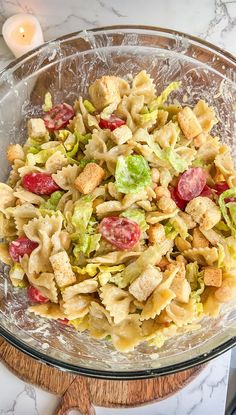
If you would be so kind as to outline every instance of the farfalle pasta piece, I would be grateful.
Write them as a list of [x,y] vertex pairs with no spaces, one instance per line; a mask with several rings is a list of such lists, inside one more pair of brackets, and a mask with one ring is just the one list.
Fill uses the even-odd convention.
[[156,338],[160,335],[164,337],[163,340],[162,346],[167,338],[175,336],[177,332],[177,326],[174,324],[164,325],[166,324],[159,323],[158,318],[156,319],[151,319],[143,321],[141,328],[142,328],[142,334],[145,339],[145,341],[148,341]]
[[54,320],[63,319],[67,318],[67,317],[59,304],[51,303],[50,302],[43,304],[39,304],[28,307],[28,311],[33,313],[38,316]]
[[111,333],[112,320],[110,315],[108,311],[101,305],[97,302],[91,301],[89,309],[89,331],[91,336],[97,339],[102,339],[104,338]]
[[159,144],[161,148],[175,147],[179,134],[179,129],[177,125],[171,121],[169,123],[165,125],[161,128],[153,133],[153,138],[155,142]]
[[10,208],[7,209],[7,214],[14,220],[16,228],[17,234],[19,236],[20,236],[24,235],[24,231],[23,228],[29,221],[38,216],[38,209],[32,204],[27,202],[20,205]]
[[161,288],[157,287],[147,301],[141,313],[140,319],[141,321],[154,318],[160,314],[162,310],[164,310],[167,306],[174,299],[176,295],[175,294],[171,289],[167,288]]
[[218,137],[215,137],[209,136],[204,144],[201,145],[198,150],[196,158],[200,159],[201,160],[206,163],[210,163],[214,161],[215,158],[219,152],[220,148],[220,145]]
[[155,224],[167,219],[174,218],[178,213],[179,209],[176,208],[173,212],[169,213],[164,213],[160,211],[153,211],[147,214],[146,219],[147,223],[151,224]]
[[107,284],[100,288],[100,292],[101,290],[100,297],[103,304],[110,314],[114,319],[114,324],[119,324],[123,320],[127,318],[129,311],[130,304],[132,300],[132,296],[126,291],[119,288],[112,284]]
[[54,274],[52,273],[48,273],[44,272],[36,276],[29,274],[28,275],[28,279],[31,284],[40,291],[40,293],[54,303],[58,303],[58,290],[56,285],[55,282]]
[[55,173],[59,170],[63,170],[61,169],[69,164],[69,161],[67,157],[60,151],[56,151],[55,153],[50,156],[47,160],[45,164],[45,170],[50,173]]
[[221,217],[221,213],[219,208],[212,200],[207,197],[198,196],[190,201],[185,208],[185,212],[191,215],[194,221],[198,223],[202,228],[208,230],[212,228],[220,221]]
[[25,162],[22,160],[17,160],[19,159],[15,160],[12,166],[11,165],[11,169],[7,182],[8,186],[9,185],[13,188],[16,186],[20,179],[20,175],[18,170],[19,168],[24,166]]
[[105,264],[107,265],[112,264],[114,265],[121,264],[124,262],[128,261],[133,258],[139,257],[141,252],[139,251],[113,251],[115,252],[110,252],[107,254],[91,258],[89,261],[90,263],[99,264]]
[[121,321],[118,325],[112,326],[112,330],[110,334],[111,334],[113,344],[117,350],[124,353],[133,351],[135,347],[143,340],[142,338],[141,323],[139,319],[139,314],[133,314],[128,316],[125,320]]
[[14,191],[11,187],[4,183],[0,183],[0,196],[1,194],[0,201],[0,211],[4,213],[5,213],[4,210],[9,207],[12,206],[14,206],[16,200],[16,196],[14,195]]
[[118,116],[126,120],[126,123],[132,132],[134,132],[138,126],[137,123],[139,119],[139,115],[144,105],[144,96],[139,96],[131,94],[130,96],[124,96],[120,103],[119,104],[116,112]]
[[89,309],[90,303],[93,298],[88,296],[89,295],[83,295],[77,294],[71,298],[66,301],[64,301],[62,306],[66,317],[70,320],[83,317],[89,313]]
[[206,247],[204,248],[193,248],[182,252],[182,255],[186,258],[193,262],[196,261],[201,265],[207,265],[211,266],[215,264],[218,259],[218,252],[217,248],[213,247],[213,248]]
[[98,286],[98,282],[94,279],[87,279],[77,284],[75,284],[65,288],[62,293],[63,300],[65,301],[69,300],[78,294],[87,294],[92,293],[97,291]]
[[106,130],[94,130],[92,134],[92,137],[89,141],[85,148],[84,155],[85,153],[86,158],[91,159],[97,159],[107,153],[107,147],[106,143],[110,137],[110,133]]
[[229,149],[225,149],[225,151],[217,155],[214,162],[216,166],[223,175],[226,178],[230,176],[234,171],[233,161]]
[[30,192],[24,189],[23,187],[19,186],[14,192],[14,196],[20,200],[23,203],[27,202],[32,204],[39,205],[44,202],[44,201],[43,197],[40,196]]
[[139,191],[141,192],[126,194],[123,199],[124,200],[118,201],[114,200],[105,202],[100,204],[96,207],[96,212],[98,216],[98,217],[102,217],[108,215],[109,213],[122,211],[127,209],[137,202],[143,200],[147,200],[148,196],[146,191]]
[[57,171],[57,173],[51,175],[53,179],[61,189],[66,190],[73,190],[74,188],[74,183],[80,171],[80,168],[75,164],[73,165],[69,165],[62,168],[62,170]]
[[205,133],[209,133],[214,125],[218,122],[213,107],[211,107],[203,100],[199,100],[197,104],[195,106],[193,110],[193,111],[197,118],[202,128],[202,129]]
[[150,102],[155,98],[156,92],[156,88],[154,83],[149,74],[144,70],[140,72],[133,78],[132,87],[130,90],[130,94],[142,96],[144,97],[145,103],[149,103]]
[[194,300],[190,299],[189,303],[185,304],[178,302],[174,300],[171,304],[167,305],[166,310],[166,312],[168,315],[177,326],[180,326],[188,324],[192,322],[196,317],[196,308]]
[[5,214],[0,211],[0,238],[8,238],[12,237],[16,234],[17,230],[16,231],[15,223],[13,218],[7,218]]
[[30,274],[38,274],[41,272],[52,272],[52,267],[49,259],[52,253],[62,249],[60,238],[60,233],[62,226],[63,218],[61,214],[58,214],[50,217],[48,216],[32,219],[28,224],[24,225],[23,229],[26,236],[31,240],[39,244],[37,248],[30,254],[29,259],[28,269]]

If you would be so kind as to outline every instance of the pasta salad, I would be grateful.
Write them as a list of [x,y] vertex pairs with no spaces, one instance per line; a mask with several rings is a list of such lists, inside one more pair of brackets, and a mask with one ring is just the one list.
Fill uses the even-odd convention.
[[9,278],[16,289],[24,288],[29,301],[28,312],[70,326],[79,331],[87,330],[92,337],[111,341],[116,349],[122,352],[129,352],[142,342],[160,348],[168,338],[198,329],[202,318],[218,316],[225,302],[234,302],[236,295],[236,175],[229,149],[211,131],[217,121],[214,109],[200,99],[193,108],[171,103],[170,93],[181,87],[181,82],[173,82],[158,96],[152,78],[143,70],[127,81],[115,76],[104,76],[89,86],[89,100],[81,97],[72,106],[66,103],[53,104],[50,93],[46,94],[41,117],[28,119],[28,137],[24,145],[12,144],[8,147],[7,158],[12,167],[7,184],[0,182],[0,235],[3,240],[0,246],[0,260],[9,266]]

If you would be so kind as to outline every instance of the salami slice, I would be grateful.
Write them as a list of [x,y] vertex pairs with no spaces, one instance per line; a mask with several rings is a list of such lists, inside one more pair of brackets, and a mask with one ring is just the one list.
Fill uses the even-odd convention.
[[25,254],[30,255],[34,249],[38,248],[38,243],[30,240],[30,239],[25,236],[21,236],[23,237],[20,237],[16,240],[11,242],[9,246],[9,253],[11,257],[14,262],[19,262],[20,260]]
[[46,128],[50,131],[58,130],[65,127],[68,124],[69,120],[73,118],[75,114],[73,107],[71,105],[64,103],[55,106],[49,111],[45,113],[43,117]]
[[113,114],[112,114],[109,119],[105,120],[106,119],[101,119],[99,123],[100,128],[104,129],[108,129],[112,131],[121,126],[125,124],[125,121],[117,117]]
[[54,192],[61,189],[60,188],[57,184],[56,184],[51,175],[44,173],[37,173],[33,172],[25,175],[22,180],[22,186],[27,190],[33,193],[40,195],[49,195]]
[[183,200],[188,201],[192,200],[194,198],[200,195],[204,188],[206,184],[206,174],[204,170],[202,168],[198,167],[193,167],[184,172],[181,176],[179,180],[177,188],[178,192],[178,193]]
[[171,197],[174,201],[178,207],[179,209],[184,210],[187,204],[187,201],[183,200],[178,193],[178,192],[177,188],[171,187],[169,187],[169,190],[171,194]]
[[201,196],[211,198],[213,197],[212,189],[207,185],[205,185],[200,195]]
[[215,183],[214,188],[215,191],[218,196],[219,196],[225,191],[229,189],[229,187],[226,181],[223,181]]
[[116,247],[121,250],[131,249],[139,240],[141,235],[141,231],[137,223],[129,219],[120,217],[105,217],[101,222],[99,226],[99,230],[103,238]]

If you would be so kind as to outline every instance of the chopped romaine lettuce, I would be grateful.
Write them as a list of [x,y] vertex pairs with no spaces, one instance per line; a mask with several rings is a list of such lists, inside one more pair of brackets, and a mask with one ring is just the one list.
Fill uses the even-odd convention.
[[155,121],[157,118],[157,116],[158,110],[153,110],[155,111],[145,113],[141,113],[139,116],[140,122],[142,124],[144,124],[151,121]]
[[43,111],[45,111],[46,112],[51,110],[53,106],[52,101],[52,97],[50,92],[47,92],[45,95],[44,100],[44,104],[42,106]]
[[[225,221],[227,225],[230,229],[233,236],[236,237],[236,210],[234,206],[235,204],[231,202],[226,204],[225,199],[233,197],[236,197],[236,187],[232,188],[227,190],[222,193],[219,197],[218,201],[221,212]],[[229,208],[229,212],[228,214],[228,210]]]
[[178,233],[174,227],[169,221],[164,227],[165,233],[166,238],[172,240],[176,239],[175,238],[178,234]]
[[78,200],[75,204],[74,209],[71,220],[72,224],[75,228],[75,232],[79,234],[83,234],[86,233],[87,227],[91,218],[93,210],[92,200],[93,200],[91,196],[85,196]]
[[42,213],[42,211],[49,210],[56,211],[57,207],[58,204],[61,198],[64,193],[63,191],[56,191],[52,193],[48,200],[42,203],[39,207],[40,212]]
[[79,253],[83,253],[87,258],[92,252],[97,250],[99,246],[99,242],[101,238],[101,234],[95,234],[91,235],[87,233],[79,236],[79,240],[77,244],[75,244],[73,251],[73,253],[76,259],[79,258]]
[[112,276],[111,272],[106,271],[104,272],[100,272],[97,277],[98,277],[99,283],[102,287],[103,286],[109,282]]
[[31,154],[34,160],[34,163],[37,164],[45,164],[45,163],[51,155],[52,155],[56,152],[59,151],[63,154],[65,154],[66,153],[63,145],[61,143],[60,145],[46,149],[41,150],[36,154]]
[[151,184],[151,172],[147,162],[146,161],[143,156],[135,155],[126,156],[126,157],[122,156],[118,157],[115,174],[116,184],[117,189],[121,192],[126,194],[140,191],[146,187]]
[[186,277],[191,286],[192,291],[193,290],[196,290],[198,287],[198,279],[199,271],[198,264],[195,260],[195,262],[188,263],[186,266]]
[[87,274],[91,277],[94,277],[98,272],[98,264],[88,264],[84,267],[74,266],[72,266],[72,269],[75,273],[83,275]]
[[169,162],[172,166],[176,172],[181,173],[185,171],[188,167],[188,164],[186,160],[185,160],[181,157],[170,147],[163,149],[162,151],[163,151],[164,158],[169,161]]
[[161,95],[154,99],[151,103],[149,107],[151,111],[152,111],[161,107],[167,100],[171,92],[177,89],[181,86],[181,82],[171,82],[167,87],[161,94]]
[[13,268],[12,266],[9,272],[10,279],[11,278],[16,279],[21,281],[22,280],[23,280],[25,273],[23,269],[19,263],[14,263]]
[[62,142],[66,142],[65,141],[69,135],[70,134],[71,134],[69,130],[61,129],[62,130],[55,131],[55,135],[57,139],[61,140]]
[[125,211],[119,216],[125,217],[132,220],[138,224],[142,232],[145,232],[149,227],[149,226],[146,221],[145,217],[145,213],[143,210],[139,209],[129,209]]
[[83,103],[84,106],[89,113],[91,113],[95,112],[96,109],[93,105],[89,100],[84,100]]

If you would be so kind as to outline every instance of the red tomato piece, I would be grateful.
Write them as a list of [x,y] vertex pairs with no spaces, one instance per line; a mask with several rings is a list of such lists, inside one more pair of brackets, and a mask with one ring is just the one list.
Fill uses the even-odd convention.
[[108,129],[112,131],[121,126],[127,123],[123,120],[118,117],[116,117],[113,113],[108,120],[102,119],[100,120],[99,124],[100,128],[104,129]]
[[207,185],[205,185],[200,195],[200,196],[207,197],[211,198],[212,196],[212,189]]
[[63,318],[65,319],[57,319],[58,322],[64,325],[67,325],[69,321],[67,318]]
[[196,197],[200,195],[206,184],[206,174],[204,170],[202,168],[198,167],[193,167],[184,172],[181,176],[178,182],[177,188],[180,196],[183,200],[188,201],[189,201]]
[[170,187],[169,190],[171,194],[171,197],[174,201],[178,207],[179,209],[184,210],[187,204],[187,202],[185,200],[181,199],[180,194],[179,196],[177,188],[173,187]]
[[218,196],[225,191],[229,189],[229,187],[226,181],[220,181],[222,182],[218,182],[213,186],[215,187],[213,187],[216,192],[216,193]]
[[62,103],[55,106],[49,111],[45,113],[44,113],[43,117],[46,128],[50,131],[58,130],[65,127],[71,119],[75,116],[75,112],[72,106],[66,103]]
[[44,173],[38,172],[40,173],[33,172],[25,175],[22,180],[22,184],[25,189],[33,193],[40,195],[49,195],[54,192],[61,189],[60,188],[57,184],[56,184],[51,175]]
[[49,299],[45,297],[40,293],[38,289],[37,289],[33,286],[29,286],[28,289],[28,297],[31,302],[38,303],[46,303],[50,300]]
[[34,249],[38,248],[38,243],[30,240],[30,239],[24,236],[23,236],[21,237],[20,237],[16,240],[11,242],[9,246],[9,253],[11,257],[14,262],[19,262],[20,258],[24,256],[24,254],[30,255]]
[[99,230],[103,238],[116,247],[121,250],[131,249],[139,240],[141,235],[141,231],[139,225],[135,222],[129,219],[120,217],[105,217],[101,222],[99,226]]

